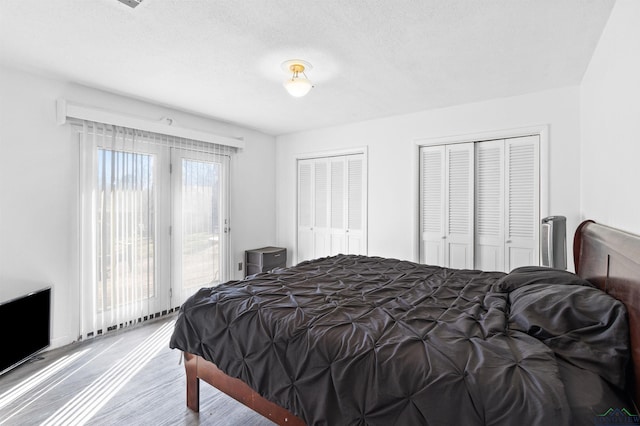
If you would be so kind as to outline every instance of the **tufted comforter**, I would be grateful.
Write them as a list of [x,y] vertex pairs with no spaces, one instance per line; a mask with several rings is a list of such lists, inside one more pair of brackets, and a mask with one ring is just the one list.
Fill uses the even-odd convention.
[[618,404],[622,408],[628,360],[626,312],[622,304],[569,272],[534,267],[517,269],[510,274],[443,268],[384,258],[347,255],[338,255],[200,290],[182,305],[169,346],[204,357],[230,376],[239,378],[267,399],[291,411],[310,425],[556,425],[594,423],[595,416]]

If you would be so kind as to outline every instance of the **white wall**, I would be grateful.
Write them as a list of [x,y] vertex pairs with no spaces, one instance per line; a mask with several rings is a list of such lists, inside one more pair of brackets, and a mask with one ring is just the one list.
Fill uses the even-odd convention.
[[74,341],[78,335],[78,234],[77,230],[78,176],[78,145],[71,140],[69,126],[56,125],[56,99],[65,98],[80,103],[152,119],[172,116],[180,125],[227,136],[244,137],[247,147],[232,160],[231,195],[233,278],[240,278],[243,274],[237,271],[237,263],[243,260],[244,250],[275,243],[275,138],[253,131],[158,106],[0,66],[0,300],[6,300],[49,285],[53,286],[53,301],[52,348]]
[[640,2],[636,0],[618,0],[615,5],[581,84],[581,130],[582,134],[581,201],[581,217],[640,234],[640,44]]
[[[543,125],[549,125],[549,179],[551,186],[547,214],[567,216],[568,239],[579,222],[579,129],[579,87],[570,87],[525,95],[357,123],[326,129],[281,136],[276,139],[277,236],[279,244],[288,248],[293,255],[296,243],[296,176],[295,163],[298,156],[319,151],[340,150],[364,146],[368,147],[369,186],[368,191],[368,254],[414,260],[418,260],[417,242],[418,230],[418,150],[415,140]],[[289,256],[290,263],[296,262],[294,256]]]
[[551,185],[548,214],[566,215],[569,240],[577,224],[586,217],[640,234],[640,136],[638,100],[640,96],[640,1],[618,0],[580,87],[572,87],[329,128],[274,138],[254,131],[52,79],[0,67],[0,301],[49,285],[54,286],[53,335],[55,347],[72,341],[77,337],[77,270],[77,146],[70,141],[69,128],[55,124],[55,99],[62,98],[150,118],[172,115],[182,125],[225,135],[244,137],[248,147],[233,160],[231,211],[234,278],[241,278],[236,265],[243,260],[243,250],[276,243],[289,249],[289,264],[295,263],[295,157],[325,151],[367,147],[369,159],[368,223],[369,233],[369,254],[417,260],[417,239],[418,161],[415,140],[548,124],[550,132],[549,179]]

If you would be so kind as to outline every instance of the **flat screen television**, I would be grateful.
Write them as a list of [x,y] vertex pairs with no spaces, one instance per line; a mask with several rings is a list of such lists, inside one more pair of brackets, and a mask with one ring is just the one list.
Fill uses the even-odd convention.
[[45,288],[11,300],[0,303],[0,334],[2,341],[2,348],[0,352],[0,375],[1,375],[28,360],[50,345],[50,324],[51,288]]

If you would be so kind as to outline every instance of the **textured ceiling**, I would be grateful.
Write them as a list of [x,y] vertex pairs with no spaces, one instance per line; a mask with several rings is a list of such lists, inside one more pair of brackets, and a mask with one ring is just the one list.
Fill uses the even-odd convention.
[[[275,135],[566,86],[579,85],[615,0],[294,0],[144,0],[135,10],[115,0],[0,0],[0,62],[15,68],[47,73],[62,79],[253,128]],[[294,58],[305,59],[315,67],[307,75],[316,85],[307,97],[296,99],[289,96],[281,85],[286,76],[280,66],[283,61]]]

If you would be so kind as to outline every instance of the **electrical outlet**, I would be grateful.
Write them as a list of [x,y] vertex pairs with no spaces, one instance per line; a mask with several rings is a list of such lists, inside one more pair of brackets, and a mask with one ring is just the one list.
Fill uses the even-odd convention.
[[243,269],[243,264],[244,263],[240,262],[238,264],[238,271],[242,271]]

